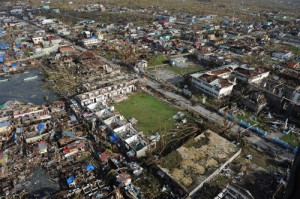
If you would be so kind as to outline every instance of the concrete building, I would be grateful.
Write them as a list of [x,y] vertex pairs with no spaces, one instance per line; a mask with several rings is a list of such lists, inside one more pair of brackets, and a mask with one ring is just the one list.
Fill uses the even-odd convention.
[[192,86],[200,90],[213,97],[218,99],[231,94],[232,90],[233,90],[234,84],[229,81],[229,80],[221,78],[216,75],[203,73],[196,73],[191,75],[192,79]]
[[41,36],[34,36],[33,35],[32,40],[34,44],[39,44],[44,41],[43,37]]
[[95,38],[91,38],[87,39],[84,39],[83,41],[83,45],[87,47],[90,46],[96,45],[99,44],[100,40],[99,42],[99,39]]
[[98,89],[75,96],[75,98],[79,103],[83,107],[93,103],[100,102],[105,102],[115,100],[119,97],[123,95],[125,95],[134,92],[136,89],[135,83],[137,82],[136,78],[135,80],[132,80],[114,85]]
[[135,67],[140,68],[147,68],[148,66],[148,62],[145,60],[139,60],[135,65]]
[[244,106],[250,110],[255,113],[258,113],[268,105],[267,100],[264,94],[260,92],[252,92],[248,95],[244,96],[240,99],[240,104]]
[[222,190],[223,191],[219,193],[214,199],[254,199],[254,198],[251,193],[247,190],[235,184],[229,184]]
[[184,57],[180,58],[175,58],[170,60],[170,64],[173,66],[179,67],[183,67],[187,66],[187,62],[186,64],[187,58],[182,58]]
[[41,22],[42,25],[51,24],[55,22],[55,19],[43,19]]
[[274,52],[272,53],[272,57],[280,59],[284,59],[286,60],[290,59],[293,55],[292,52],[288,51],[280,51],[278,52]]

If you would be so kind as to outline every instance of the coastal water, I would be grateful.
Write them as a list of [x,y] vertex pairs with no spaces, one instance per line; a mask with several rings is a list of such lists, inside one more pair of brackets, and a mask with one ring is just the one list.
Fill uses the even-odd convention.
[[[49,102],[52,102],[56,100],[59,100],[59,96],[49,90],[45,88],[44,89],[42,78],[43,76],[41,72],[36,70],[34,70],[26,73],[16,74],[9,77],[9,81],[4,82],[0,82],[0,104],[4,103],[9,100],[20,100],[28,103],[39,104],[45,104]],[[26,78],[30,77],[34,77],[37,76],[37,78],[35,78],[28,80],[23,80]],[[48,100],[46,100],[46,95],[48,98]]]

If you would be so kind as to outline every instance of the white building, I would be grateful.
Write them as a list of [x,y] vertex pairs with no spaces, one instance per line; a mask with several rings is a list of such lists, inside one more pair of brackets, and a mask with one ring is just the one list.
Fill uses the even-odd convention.
[[148,64],[149,63],[145,60],[141,60],[137,62],[135,66],[138,68],[147,68]]
[[170,64],[173,66],[179,67],[183,67],[187,66],[187,65],[186,61],[187,63],[187,58],[181,57],[178,58],[170,59]]
[[44,41],[43,37],[41,36],[36,36],[32,37],[32,40],[34,44],[38,44]]
[[292,101],[296,104],[300,105],[300,91],[299,90],[295,90],[297,91],[294,91],[292,97]]
[[233,69],[233,67],[234,69],[236,65],[226,65],[217,69],[206,72],[206,73],[210,75],[214,75],[220,78],[226,79],[230,77],[232,73]]
[[100,40],[104,40],[104,36],[106,36],[100,31],[98,32],[97,33],[97,38]]
[[90,38],[88,39],[84,39],[83,42],[84,46],[90,46],[99,44],[100,40],[99,42],[99,39],[95,38]]
[[226,96],[230,95],[233,89],[234,85],[234,83],[231,83],[229,80],[219,77],[216,75],[204,73],[196,73],[191,75],[192,79],[192,83],[194,87],[213,97],[218,99],[223,97]]
[[194,87],[204,92],[213,97],[218,99],[231,94],[232,91],[235,84],[235,82],[231,82],[227,79],[232,76],[232,71],[239,66],[236,64],[229,64],[231,65],[226,65],[210,71],[208,71],[204,73],[196,73],[191,75],[192,79],[192,83]]
[[117,85],[114,85],[98,89],[75,96],[75,99],[79,102],[81,106],[86,106],[93,103],[102,102],[106,102],[112,100],[114,100],[119,97],[133,92],[137,89],[136,88],[135,84],[137,80],[129,80],[131,81],[121,83]]
[[17,9],[13,9],[9,12],[12,14],[19,14],[23,13],[23,9],[21,8],[15,8]]
[[83,34],[84,34],[86,38],[90,38],[91,36],[91,32],[89,31],[84,31]]
[[46,25],[46,24],[50,24],[54,23],[54,19],[43,19],[41,22],[41,24]]

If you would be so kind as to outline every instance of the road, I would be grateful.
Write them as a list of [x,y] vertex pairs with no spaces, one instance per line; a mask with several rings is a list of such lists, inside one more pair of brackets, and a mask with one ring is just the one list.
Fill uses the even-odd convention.
[[30,56],[30,57],[22,59],[20,59],[12,61],[10,62],[14,63],[27,61],[33,59],[39,58],[50,54],[46,53],[41,53],[39,54]]

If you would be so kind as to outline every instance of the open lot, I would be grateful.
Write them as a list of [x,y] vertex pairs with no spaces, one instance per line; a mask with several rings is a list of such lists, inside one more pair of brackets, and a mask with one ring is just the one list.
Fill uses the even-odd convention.
[[238,147],[232,143],[210,130],[206,130],[205,132],[196,137],[191,139],[182,146],[176,150],[161,159],[159,165],[162,171],[164,172],[183,187],[189,194],[193,195],[195,191],[197,191],[199,185],[204,183],[216,170],[227,162],[231,158],[235,158],[240,152]]
[[154,97],[142,92],[136,93],[132,95],[126,100],[122,102],[115,105],[116,110],[118,111],[128,119],[133,117],[139,121],[135,126],[138,130],[142,131],[146,134],[150,134],[158,132],[165,132],[166,130],[170,130],[174,128],[176,121],[171,117],[178,112],[178,110],[166,103],[159,100]]
[[147,71],[153,75],[159,80],[163,80],[170,83],[174,84],[178,84],[184,80],[183,77],[185,75],[196,72],[205,70],[204,66],[192,64],[188,66],[184,67],[180,67],[172,66],[168,64],[163,64],[165,65],[160,65],[156,67],[152,67],[154,66],[148,68]]
[[182,67],[170,66],[166,68],[166,69],[171,71],[177,74],[181,75],[185,75],[187,74],[196,72],[205,70],[205,68],[203,66],[199,65],[188,65],[190,66]]

